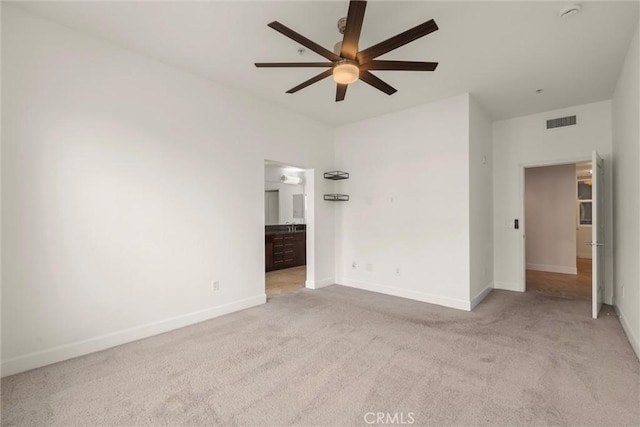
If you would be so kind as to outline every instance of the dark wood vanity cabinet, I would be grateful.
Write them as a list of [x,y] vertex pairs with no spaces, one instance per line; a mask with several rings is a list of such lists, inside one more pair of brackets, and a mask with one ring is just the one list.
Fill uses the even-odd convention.
[[272,236],[265,236],[265,263],[266,271],[270,271],[273,270],[273,243],[272,239],[269,238]]
[[[296,233],[294,246],[295,245],[294,251],[295,255],[295,265],[298,266],[302,265],[306,265],[306,232],[302,233]],[[301,234],[300,236],[297,234]]]
[[290,233],[281,233],[265,235],[265,263],[266,271],[270,271],[298,266],[306,264],[306,232],[294,232]]

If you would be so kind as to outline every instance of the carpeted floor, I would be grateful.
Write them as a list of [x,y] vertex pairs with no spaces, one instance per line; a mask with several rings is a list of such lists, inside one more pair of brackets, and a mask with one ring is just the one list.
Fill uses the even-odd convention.
[[387,421],[414,421],[415,425],[639,425],[640,366],[611,308],[605,306],[599,320],[589,319],[589,301],[550,297],[534,293],[493,292],[471,313],[339,286],[314,291],[305,289],[276,298],[264,305],[144,340],[6,378],[2,382],[2,425],[365,425],[381,412]]

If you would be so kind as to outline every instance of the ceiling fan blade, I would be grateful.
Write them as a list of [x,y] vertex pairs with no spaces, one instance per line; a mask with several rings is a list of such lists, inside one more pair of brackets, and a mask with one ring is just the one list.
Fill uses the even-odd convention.
[[269,27],[277,31],[291,39],[313,51],[322,56],[332,61],[337,61],[342,59],[341,57],[305,37],[291,29],[276,21],[275,21],[268,24]]
[[341,101],[343,101],[345,98],[348,85],[349,84],[337,84],[336,97],[336,102]]
[[304,88],[325,78],[331,75],[333,71],[333,69],[329,69],[325,71],[302,83],[287,91],[286,93],[288,93],[292,94]]
[[362,51],[357,54],[357,59],[360,64],[364,64],[375,58],[407,44],[432,32],[438,30],[438,26],[433,19],[428,21],[370,47]]
[[274,67],[295,67],[293,68],[302,67],[332,67],[334,63],[330,62],[307,62],[303,63],[255,63],[255,67],[263,67],[267,68]]
[[391,95],[397,91],[397,90],[369,72],[365,70],[360,72],[359,79],[372,86],[387,94],[387,95]]
[[349,5],[346,26],[342,43],[340,55],[344,58],[352,60],[355,60],[358,50],[358,45],[366,7],[366,1],[352,0]]
[[426,62],[404,61],[394,61],[376,60],[372,60],[363,65],[360,66],[360,70],[387,70],[410,71],[433,71],[437,68],[438,64],[437,62]]

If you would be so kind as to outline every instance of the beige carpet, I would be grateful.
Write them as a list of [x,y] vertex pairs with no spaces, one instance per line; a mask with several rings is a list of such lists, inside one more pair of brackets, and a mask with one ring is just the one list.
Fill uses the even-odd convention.
[[317,290],[303,290],[275,298],[267,304],[183,329],[11,377],[2,380],[2,425],[365,425],[367,412],[396,414],[421,425],[639,425],[639,365],[610,306],[604,308],[601,319],[591,320],[589,302],[527,293],[494,292],[471,313],[338,286]]

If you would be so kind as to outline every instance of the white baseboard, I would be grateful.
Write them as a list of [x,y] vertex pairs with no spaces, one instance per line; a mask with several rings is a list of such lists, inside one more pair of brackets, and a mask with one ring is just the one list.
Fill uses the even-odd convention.
[[629,326],[626,319],[620,311],[618,307],[614,304],[614,308],[622,326],[628,340],[635,353],[637,358],[640,360],[640,343],[635,335],[634,335]]
[[309,289],[318,289],[335,284],[336,283],[334,279],[332,278],[327,278],[318,281],[314,281],[306,280],[305,283],[305,287]]
[[483,290],[474,297],[471,299],[471,303],[470,308],[472,310],[485,298],[486,298],[493,289],[493,283],[489,283]]
[[266,294],[261,294],[256,296],[190,313],[159,321],[140,326],[127,329],[35,352],[2,361],[0,372],[2,377],[15,374],[54,363],[110,348],[116,346],[156,335],[198,323],[227,314],[266,303]]
[[529,270],[557,273],[577,275],[577,267],[563,266],[553,265],[531,264],[527,263],[525,267]]
[[336,279],[336,283],[340,285],[400,297],[462,310],[471,311],[471,303],[468,301],[435,295],[431,294],[373,283],[344,278]]
[[525,290],[519,284],[511,282],[507,282],[495,281],[493,283],[493,289],[501,290],[505,290],[517,292],[524,292]]

